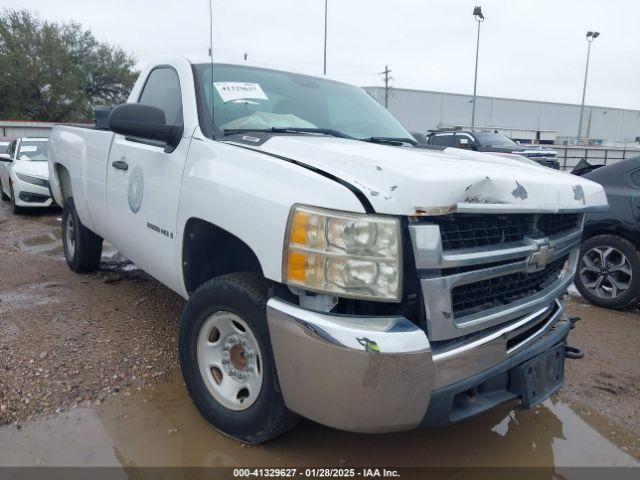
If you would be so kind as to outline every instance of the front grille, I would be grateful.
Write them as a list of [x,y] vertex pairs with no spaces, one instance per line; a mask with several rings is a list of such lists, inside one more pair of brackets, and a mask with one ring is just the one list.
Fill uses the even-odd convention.
[[546,235],[551,236],[575,230],[578,228],[578,214],[548,214],[539,216],[537,223],[537,229]]
[[454,214],[449,216],[433,217],[431,220],[440,226],[442,245],[444,250],[467,248],[473,248],[518,241],[523,239],[526,233],[530,231],[533,220],[533,215],[527,214],[499,215],[476,215]]
[[524,298],[532,296],[550,286],[560,275],[568,256],[564,256],[548,264],[543,270],[536,272],[519,272],[463,285],[453,288],[451,293],[453,313],[455,317],[462,317],[489,309],[506,305]]
[[443,250],[450,250],[482,247],[520,241],[524,239],[526,235],[538,232],[551,236],[578,229],[578,214],[544,214],[540,215],[526,214],[491,215],[453,214],[445,216],[429,218],[429,221],[439,225]]

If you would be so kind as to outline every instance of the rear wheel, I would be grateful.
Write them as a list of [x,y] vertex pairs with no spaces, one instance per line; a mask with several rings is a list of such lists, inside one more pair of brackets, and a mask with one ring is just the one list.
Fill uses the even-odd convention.
[[198,288],[190,298],[183,313],[179,343],[181,367],[187,388],[195,404],[203,417],[216,428],[226,435],[251,444],[264,442],[290,429],[296,422],[298,417],[286,408],[280,389],[272,353],[265,312],[266,306],[268,283],[258,275],[246,272],[224,275],[208,281]]
[[66,261],[71,270],[77,273],[88,273],[97,270],[100,262],[102,250],[102,238],[91,231],[82,224],[77,214],[74,203],[72,198],[68,198],[64,206],[62,220],[62,238]]
[[581,248],[579,264],[575,280],[576,286],[582,295],[592,303],[602,307],[615,309],[630,308],[640,303],[640,253],[636,247],[627,240],[616,235],[598,235],[585,241]]

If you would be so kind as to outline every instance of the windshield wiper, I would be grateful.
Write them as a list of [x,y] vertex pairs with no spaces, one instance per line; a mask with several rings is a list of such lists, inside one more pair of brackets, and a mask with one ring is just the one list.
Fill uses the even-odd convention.
[[331,129],[319,128],[309,128],[287,127],[271,127],[273,128],[261,129],[256,128],[254,129],[250,128],[240,129],[225,129],[223,134],[229,135],[254,132],[273,133],[314,133],[328,135],[340,138],[350,139],[354,139],[356,138],[339,131]]
[[404,144],[409,144],[413,146],[419,145],[417,141],[413,139],[400,137],[387,137],[376,136],[367,138],[361,140],[372,143],[387,144],[391,145],[400,146]]

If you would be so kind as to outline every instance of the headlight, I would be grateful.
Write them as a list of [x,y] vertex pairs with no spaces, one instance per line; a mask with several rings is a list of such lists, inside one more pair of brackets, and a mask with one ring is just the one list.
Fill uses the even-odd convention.
[[31,176],[18,173],[16,173],[17,178],[22,181],[28,183],[46,188],[48,188],[49,184],[47,180],[36,177]]
[[369,215],[351,214],[308,207],[294,207],[290,218],[284,258],[284,278],[288,284],[314,291],[346,297],[385,301],[401,301],[401,265],[400,224],[398,219]]

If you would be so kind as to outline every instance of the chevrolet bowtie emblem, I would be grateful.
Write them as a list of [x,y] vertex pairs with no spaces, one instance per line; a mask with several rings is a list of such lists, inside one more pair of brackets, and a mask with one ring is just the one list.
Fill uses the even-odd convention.
[[529,263],[534,271],[544,269],[549,262],[553,257],[555,253],[555,248],[549,245],[546,241],[542,242],[537,241],[536,244],[537,249],[529,255]]

